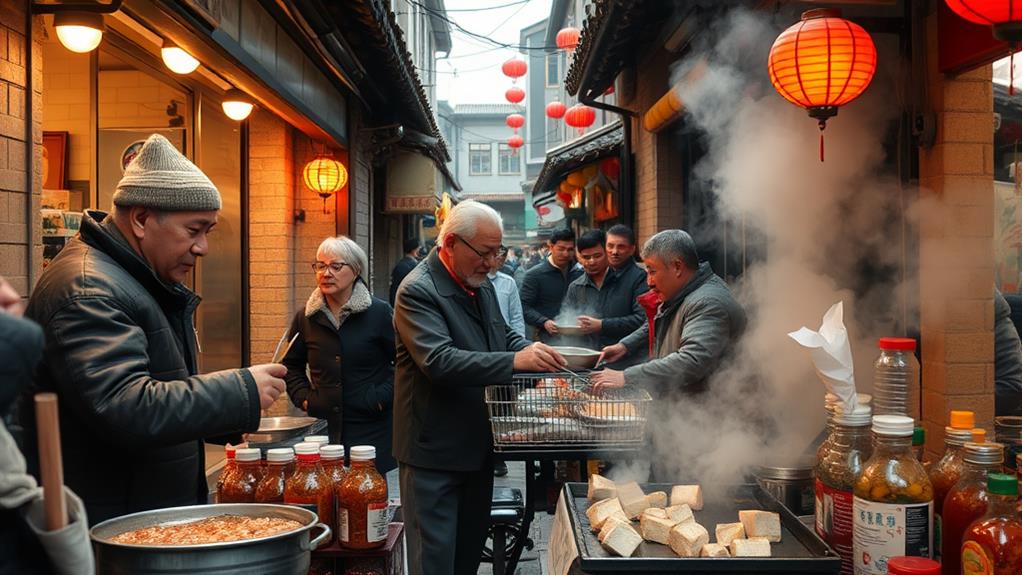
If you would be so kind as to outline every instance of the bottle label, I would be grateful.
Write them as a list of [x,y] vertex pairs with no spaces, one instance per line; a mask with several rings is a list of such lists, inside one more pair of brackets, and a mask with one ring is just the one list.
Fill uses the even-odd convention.
[[914,504],[893,504],[872,502],[854,496],[853,507],[853,555],[855,575],[887,575],[887,561],[894,556],[916,556],[930,558],[932,549],[932,526],[933,502]]
[[853,575],[853,494],[849,491],[840,490],[826,486],[819,479],[815,481],[816,500],[816,530],[819,536],[832,547],[841,559],[840,575]]
[[344,543],[349,543],[349,519],[348,510],[345,508],[338,508],[338,536],[340,541]]
[[388,534],[388,502],[370,503],[367,506],[367,541],[371,543],[374,542],[386,541]]
[[994,567],[989,557],[981,545],[974,541],[967,541],[962,544],[961,563],[962,575],[994,575]]

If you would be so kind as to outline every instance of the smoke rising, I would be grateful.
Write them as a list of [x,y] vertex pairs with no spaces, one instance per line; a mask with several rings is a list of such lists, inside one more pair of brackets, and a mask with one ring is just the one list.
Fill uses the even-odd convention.
[[[845,321],[853,344],[858,392],[870,392],[877,337],[900,334],[904,260],[905,196],[883,143],[898,120],[898,49],[893,39],[876,34],[879,68],[869,90],[828,122],[825,134],[826,162],[818,162],[819,131],[815,120],[777,94],[767,78],[766,56],[775,37],[798,16],[785,13],[772,23],[767,15],[739,10],[716,22],[704,42],[672,68],[672,86],[688,77],[677,89],[686,109],[686,129],[698,129],[708,154],[695,166],[695,178],[712,190],[729,231],[760,239],[765,261],[749,264],[735,290],[750,319],[733,361],[718,372],[706,397],[672,406],[665,420],[659,417],[654,431],[658,464],[674,478],[698,480],[705,487],[738,483],[749,464],[786,465],[799,458],[823,427],[823,389],[805,352],[784,335],[804,325],[817,329],[825,311],[839,299],[845,302]],[[714,230],[691,229],[692,236],[721,232]]]

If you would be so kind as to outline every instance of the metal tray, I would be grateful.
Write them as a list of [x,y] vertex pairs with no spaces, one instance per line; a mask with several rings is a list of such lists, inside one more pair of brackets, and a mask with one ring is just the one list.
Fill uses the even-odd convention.
[[[761,509],[780,513],[783,541],[771,545],[773,556],[769,558],[680,558],[667,546],[651,542],[643,542],[632,557],[626,558],[611,555],[599,542],[585,514],[589,504],[587,500],[587,483],[565,483],[564,490],[569,519],[579,553],[579,566],[584,573],[611,572],[636,574],[651,573],[721,574],[744,575],[756,573],[778,573],[837,574],[840,570],[840,558],[810,529],[788,510],[756,484],[745,484],[726,488],[726,495],[718,499],[707,493],[703,510],[694,512],[697,521],[710,531],[712,541],[716,540],[713,534],[716,524],[737,522],[739,509]],[[648,484],[642,486],[644,492],[671,491],[672,484]]]
[[260,419],[260,428],[255,432],[244,435],[249,444],[268,444],[281,442],[299,436],[312,435],[311,431],[323,426],[317,426],[317,422],[327,422],[313,417],[303,417],[286,416],[282,417],[265,417]]

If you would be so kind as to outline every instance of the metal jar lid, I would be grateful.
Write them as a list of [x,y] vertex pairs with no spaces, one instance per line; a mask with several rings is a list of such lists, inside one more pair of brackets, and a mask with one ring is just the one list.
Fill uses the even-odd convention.
[[945,444],[961,446],[972,441],[972,433],[971,429],[958,429],[950,427],[945,427]]
[[992,442],[976,443],[966,442],[964,448],[964,460],[968,463],[980,465],[989,465],[1002,464],[1004,460],[1004,445]]
[[757,478],[769,480],[783,480],[787,481],[808,480],[813,479],[813,467],[811,459],[807,459],[797,462],[796,464],[784,466],[759,466],[755,468],[754,473]]

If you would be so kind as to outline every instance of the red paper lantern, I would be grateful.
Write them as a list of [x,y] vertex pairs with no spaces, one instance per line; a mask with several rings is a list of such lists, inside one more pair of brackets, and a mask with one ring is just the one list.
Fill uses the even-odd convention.
[[527,73],[527,65],[526,61],[516,58],[512,58],[502,64],[502,70],[503,74],[509,77],[514,81],[523,76]]
[[524,125],[525,119],[523,115],[517,113],[513,113],[506,117],[506,124],[510,127],[516,130]]
[[839,106],[849,103],[863,93],[872,80],[876,67],[876,50],[871,37],[861,26],[840,17],[840,11],[831,9],[815,9],[803,13],[801,21],[785,30],[775,41],[769,53],[768,70],[773,86],[787,100],[808,110],[810,117],[817,119],[821,132],[820,157],[823,162],[823,132],[827,120],[837,114]]
[[578,43],[580,35],[580,30],[575,27],[566,27],[561,29],[556,36],[556,43],[558,48],[570,51],[574,51]]
[[525,97],[525,91],[515,86],[510,88],[505,92],[505,96],[508,101],[513,104],[519,103],[523,101]]
[[1014,44],[1022,41],[1022,0],[946,0],[948,7],[965,20],[982,25],[992,27],[993,34],[997,39]]
[[564,116],[567,109],[564,103],[557,101],[552,101],[546,105],[545,111],[547,116],[554,119],[559,119]]
[[515,149],[522,147],[524,143],[524,139],[519,135],[515,134],[508,138],[507,143],[510,148]]
[[595,120],[595,112],[593,108],[582,104],[576,104],[566,111],[564,119],[566,124],[572,127],[577,128],[580,134],[587,128],[592,125]]

